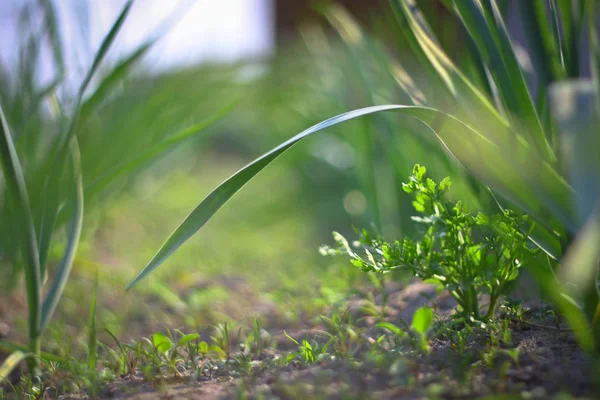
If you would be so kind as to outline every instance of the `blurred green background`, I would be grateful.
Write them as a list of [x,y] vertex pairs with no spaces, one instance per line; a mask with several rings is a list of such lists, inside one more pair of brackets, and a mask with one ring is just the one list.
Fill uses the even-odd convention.
[[[44,346],[48,351],[69,352],[83,348],[90,293],[97,270],[100,278],[98,324],[126,340],[164,327],[203,330],[210,324],[231,321],[246,325],[261,314],[271,326],[280,327],[291,322],[306,321],[346,298],[368,278],[342,260],[319,256],[318,246],[331,241],[331,232],[372,226],[390,240],[412,232],[410,198],[401,195],[401,184],[416,163],[425,164],[435,180],[451,175],[454,194],[485,209],[488,200],[454,160],[450,159],[428,127],[388,114],[349,122],[300,144],[239,193],[208,225],[144,283],[125,293],[124,286],[154,254],[170,232],[216,185],[257,156],[295,134],[327,118],[352,109],[377,104],[409,102],[397,81],[426,84],[385,1],[344,1],[329,3],[239,0],[205,18],[226,19],[242,9],[264,10],[263,19],[248,25],[267,29],[266,45],[258,50],[244,50],[233,56],[210,54],[227,33],[208,29],[198,46],[206,46],[205,55],[187,62],[161,62],[160,41],[173,45],[168,32],[179,29],[196,5],[186,3],[157,22],[143,37],[118,39],[88,92],[76,127],[80,148],[86,203],[83,235],[72,273]],[[30,195],[43,205],[37,185],[49,171],[43,160],[62,122],[60,104],[67,108],[74,100],[82,65],[89,65],[95,46],[93,20],[117,13],[123,1],[96,2],[11,1],[2,6],[2,17],[15,35],[4,35],[2,63],[0,67],[0,100],[16,136],[15,142],[25,170]],[[0,322],[5,326],[1,334],[16,340],[24,340],[26,303],[11,211],[0,184]],[[96,185],[115,170],[183,129],[220,114],[209,126],[166,152],[96,190]],[[463,32],[441,5],[424,8],[450,55],[459,63],[469,46],[460,46]],[[124,26],[132,32],[153,6],[160,16],[160,2],[137,2]],[[50,275],[60,259],[65,242],[59,231],[50,250]],[[184,53],[195,54],[193,40],[181,43]],[[65,349],[64,337],[72,338],[71,348]],[[76,16],[69,25],[65,9]],[[243,42],[245,33],[241,24],[238,34]],[[100,332],[100,341],[109,341],[105,334]]]

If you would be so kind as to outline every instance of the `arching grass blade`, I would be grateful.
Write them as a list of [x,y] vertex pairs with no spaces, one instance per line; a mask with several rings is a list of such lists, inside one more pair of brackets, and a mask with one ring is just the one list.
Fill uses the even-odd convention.
[[144,269],[127,285],[128,290],[152,272],[160,265],[206,223],[230,198],[269,164],[294,145],[310,135],[326,128],[364,115],[393,110],[418,119],[431,128],[446,147],[471,173],[502,196],[520,207],[535,218],[542,220],[547,210],[554,211],[563,223],[570,223],[571,213],[569,200],[570,188],[552,168],[539,158],[532,157],[527,145],[517,140],[512,148],[500,148],[484,136],[450,115],[437,110],[425,107],[394,105],[382,105],[355,110],[326,120],[302,132],[258,158],[226,180],[204,199],[183,221]]

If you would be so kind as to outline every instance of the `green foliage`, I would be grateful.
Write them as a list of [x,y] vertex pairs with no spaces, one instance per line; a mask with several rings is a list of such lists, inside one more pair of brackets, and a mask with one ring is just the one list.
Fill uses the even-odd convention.
[[420,340],[420,346],[421,350],[425,353],[429,353],[430,349],[429,345],[427,341],[427,333],[430,329],[433,323],[434,315],[433,311],[428,307],[421,307],[417,309],[413,316],[411,327],[418,335]]
[[[426,176],[426,168],[416,164],[407,184],[403,184],[404,191],[414,196],[413,206],[419,214],[412,219],[423,228],[424,233],[422,239],[414,241],[409,238],[389,243],[363,230],[356,247],[352,247],[341,234],[333,233],[338,246],[336,249],[323,248],[322,252],[326,254],[347,253],[351,258],[352,264],[366,272],[388,273],[400,269],[407,269],[416,276],[426,281],[439,283],[455,298],[466,321],[486,320],[492,317],[499,297],[517,277],[519,271],[536,252],[529,247],[525,230],[529,225],[527,216],[520,216],[509,210],[490,216],[481,212],[473,213],[460,201],[452,203],[444,198],[451,184],[447,177],[438,184]],[[489,294],[489,305],[482,315],[479,297],[483,293]]]
[[299,342],[287,334],[284,329],[284,334],[287,338],[298,346],[298,350],[289,353],[285,359],[286,365],[294,361],[298,361],[304,365],[308,365],[323,361],[329,356],[328,349],[334,338],[332,337],[322,345],[316,339],[310,342],[304,338],[301,342]]
[[[18,211],[16,218],[22,227],[18,229],[17,237],[21,238],[26,261],[25,272],[29,311],[29,321],[30,369],[32,374],[37,374],[38,358],[40,351],[40,336],[52,316],[65,285],[73,262],[80,236],[83,217],[83,193],[81,176],[79,146],[74,133],[79,109],[85,90],[124,22],[132,3],[130,0],[125,6],[102,43],[89,70],[79,90],[74,114],[64,132],[57,136],[49,155],[49,161],[53,167],[42,183],[44,202],[40,204],[31,203],[29,197],[24,174],[13,140],[6,117],[0,107],[0,116],[2,124],[0,142],[0,159],[11,208]],[[69,176],[67,204],[71,207],[71,221],[66,248],[57,273],[45,298],[42,302],[42,286],[41,279],[45,272],[50,240],[62,201],[57,189],[64,185],[63,171]],[[41,218],[38,226],[34,218],[39,211]],[[72,160],[70,168],[64,165],[68,160]]]
[[[131,176],[144,165],[211,125],[226,112],[230,110],[230,106],[207,120],[194,124],[164,139],[156,134],[151,144],[140,139],[149,133],[142,128],[139,135],[122,135],[122,131],[112,129],[107,132],[97,127],[108,128],[107,122],[119,119],[102,116],[108,106],[119,101],[119,96],[112,96],[125,77],[154,42],[149,41],[116,66],[107,68],[107,75],[99,77],[99,84],[95,87],[90,83],[97,74],[104,59],[125,21],[134,1],[128,0],[91,59],[91,65],[74,95],[63,89],[64,67],[62,44],[50,2],[38,2],[46,17],[44,22],[50,36],[55,66],[59,74],[49,87],[40,89],[35,72],[39,65],[39,54],[44,50],[38,43],[46,43],[43,32],[40,37],[26,35],[35,45],[31,47],[23,45],[19,60],[26,64],[26,73],[16,79],[0,64],[0,78],[3,84],[0,93],[0,161],[3,177],[0,181],[0,217],[2,221],[0,232],[0,251],[2,284],[8,287],[19,271],[24,271],[29,313],[29,352],[34,356],[28,358],[32,372],[36,372],[40,350],[40,337],[50,322],[61,297],[73,266],[81,236],[85,202],[97,195],[118,177]],[[90,320],[89,365],[95,363],[94,321]],[[36,4],[23,5],[24,15],[34,19]],[[49,258],[61,244],[65,246],[57,260]],[[127,137],[128,147],[113,140],[117,137]],[[66,239],[62,244],[56,239],[64,230]],[[95,318],[95,297],[90,318]],[[25,18],[23,25],[37,24]],[[14,85],[5,84],[5,80],[15,81]],[[114,152],[97,150],[113,148]]]

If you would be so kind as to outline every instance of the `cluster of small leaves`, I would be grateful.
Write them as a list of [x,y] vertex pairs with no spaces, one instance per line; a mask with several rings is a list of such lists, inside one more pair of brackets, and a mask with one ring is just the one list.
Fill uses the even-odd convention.
[[[342,253],[350,256],[352,264],[366,272],[386,273],[399,269],[408,269],[416,276],[424,280],[442,285],[457,301],[462,315],[470,320],[485,320],[492,316],[498,298],[518,276],[519,270],[535,252],[529,247],[527,227],[534,227],[526,215],[519,215],[508,209],[492,216],[482,213],[472,213],[464,203],[447,201],[445,195],[451,185],[449,178],[445,178],[438,184],[425,176],[426,168],[416,164],[408,182],[403,184],[404,191],[414,196],[413,206],[419,215],[412,217],[413,221],[423,227],[423,237],[417,241],[408,238],[390,243],[379,237],[374,237],[365,230],[359,232],[359,240],[351,245],[340,233],[333,233],[337,248],[322,247],[321,253],[329,255]],[[479,295],[483,293],[489,294],[490,300],[486,313],[480,310]]]

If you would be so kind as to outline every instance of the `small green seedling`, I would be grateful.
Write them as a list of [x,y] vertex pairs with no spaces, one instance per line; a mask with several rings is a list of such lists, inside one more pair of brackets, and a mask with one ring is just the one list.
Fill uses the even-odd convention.
[[352,359],[359,349],[360,345],[359,341],[360,335],[360,329],[355,326],[352,316],[347,309],[344,313],[334,313],[332,317],[321,316],[320,318],[327,328],[328,335],[332,338],[332,344],[335,356],[341,359]]
[[427,333],[432,326],[434,318],[434,314],[432,310],[428,307],[421,307],[414,314],[411,326],[412,330],[418,334],[420,342],[420,348],[424,353],[428,354],[430,351],[430,347],[427,341]]
[[214,327],[215,332],[211,337],[212,343],[224,351],[226,360],[227,363],[231,358],[231,345],[229,331],[229,326],[227,322],[223,324],[219,324]]
[[286,358],[284,363],[288,364],[296,360],[297,360],[304,365],[308,365],[325,360],[330,355],[327,351],[330,345],[334,341],[334,337],[330,335],[330,339],[325,343],[321,345],[315,340],[311,343],[305,339],[300,343],[292,337],[284,330],[284,334],[287,338],[298,346],[298,350],[290,353]]

